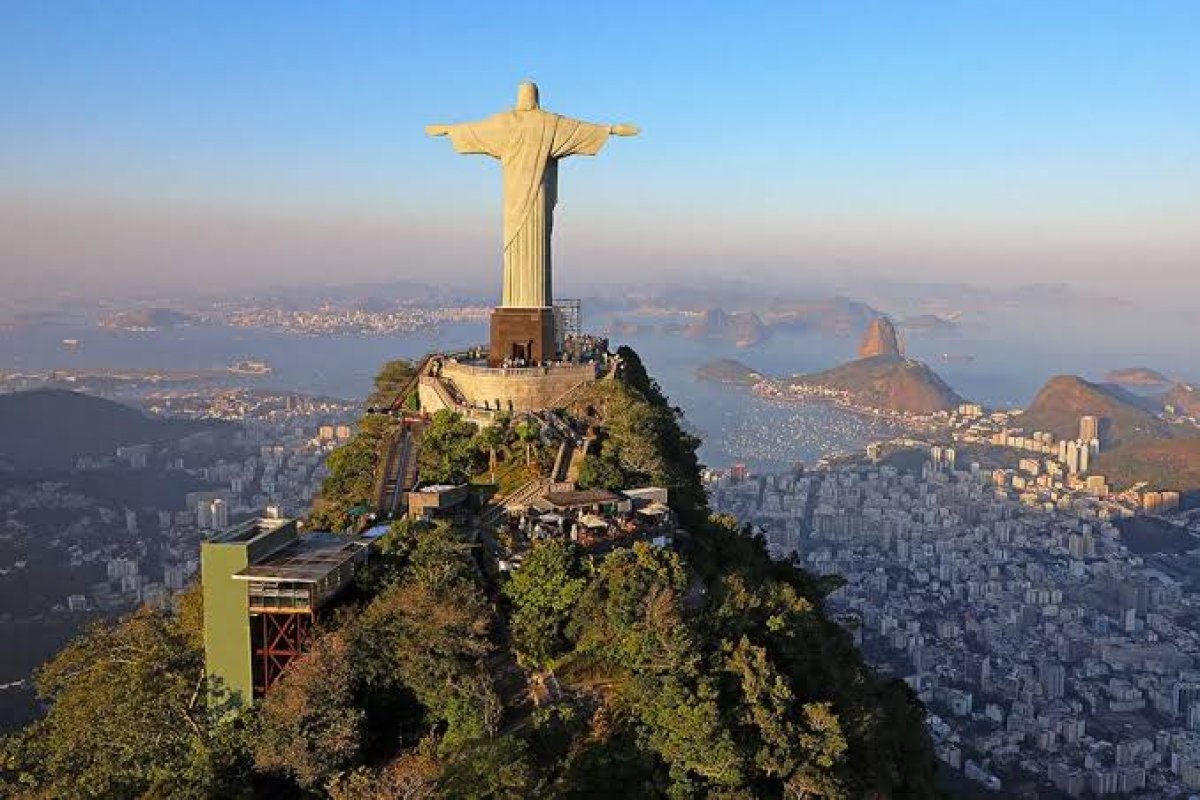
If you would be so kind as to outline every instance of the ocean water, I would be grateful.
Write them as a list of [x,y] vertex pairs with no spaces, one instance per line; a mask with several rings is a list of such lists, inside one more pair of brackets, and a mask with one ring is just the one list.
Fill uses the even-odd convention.
[[[275,372],[257,382],[259,386],[353,399],[365,398],[381,362],[398,357],[417,358],[429,351],[460,348],[486,341],[487,331],[483,323],[456,323],[417,333],[388,336],[301,336],[223,327],[193,326],[155,332],[116,332],[80,324],[43,323],[0,332],[0,370],[43,370],[55,368],[97,368],[218,369],[243,359],[269,362]],[[1044,309],[1003,308],[967,320],[949,335],[905,335],[906,352],[931,364],[960,394],[994,407],[1013,407],[1028,403],[1039,386],[1054,374],[1068,372],[1099,380],[1111,368],[1148,365],[1178,379],[1200,379],[1200,338],[1188,319],[1129,308],[1075,308],[1049,312]],[[855,357],[857,336],[781,333],[754,347],[740,348],[719,340],[693,340],[653,331],[614,339],[635,348],[673,402],[684,409],[689,427],[702,437],[701,459],[708,465],[722,466],[741,461],[756,469],[778,469],[834,453],[859,451],[867,442],[896,432],[890,425],[821,404],[780,403],[757,397],[742,389],[697,380],[695,368],[717,357],[735,358],[764,373],[779,376],[822,369]],[[60,342],[70,338],[80,340],[79,350],[67,351]],[[943,353],[959,359],[947,362]]]
[[[458,323],[420,332],[390,336],[301,336],[250,329],[212,326],[190,326],[151,332],[121,332],[80,325],[41,324],[0,332],[0,369],[9,371],[84,368],[134,368],[170,370],[221,369],[243,359],[267,362],[275,371],[254,384],[259,386],[356,400],[365,397],[382,362],[397,358],[418,358],[430,351],[455,349],[485,341],[487,333],[483,324]],[[79,349],[70,352],[62,346],[63,339],[78,339]]]

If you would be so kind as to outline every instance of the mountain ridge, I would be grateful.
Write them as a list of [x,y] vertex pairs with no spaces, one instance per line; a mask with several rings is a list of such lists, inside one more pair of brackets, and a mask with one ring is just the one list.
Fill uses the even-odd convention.
[[190,435],[223,427],[219,423],[149,417],[137,409],[108,399],[62,389],[37,389],[0,395],[0,462],[9,464],[13,469],[48,469],[71,468],[80,457],[112,456],[118,446],[137,444],[161,445],[176,442]]
[[1167,423],[1157,418],[1151,410],[1153,401],[1141,398],[1115,385],[1091,382],[1079,376],[1063,374],[1052,377],[1041,387],[1029,407],[1020,415],[1019,420],[1027,431],[1047,431],[1059,439],[1076,439],[1079,434],[1079,418],[1087,415],[1101,418],[1101,442],[1107,448],[1138,442],[1172,438],[1173,432]]

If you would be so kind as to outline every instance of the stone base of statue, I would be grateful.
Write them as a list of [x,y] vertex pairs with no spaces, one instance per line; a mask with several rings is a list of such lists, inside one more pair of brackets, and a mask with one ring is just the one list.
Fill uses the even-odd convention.
[[528,366],[555,360],[557,356],[553,308],[521,308],[499,307],[494,309],[491,319],[488,364],[493,367],[506,366]]

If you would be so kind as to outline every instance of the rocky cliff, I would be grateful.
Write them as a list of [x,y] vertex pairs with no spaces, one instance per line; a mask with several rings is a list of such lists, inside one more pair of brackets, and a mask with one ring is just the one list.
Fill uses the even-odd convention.
[[861,344],[858,352],[859,358],[869,358],[879,356],[898,357],[902,354],[896,330],[892,322],[886,317],[881,316],[872,320]]

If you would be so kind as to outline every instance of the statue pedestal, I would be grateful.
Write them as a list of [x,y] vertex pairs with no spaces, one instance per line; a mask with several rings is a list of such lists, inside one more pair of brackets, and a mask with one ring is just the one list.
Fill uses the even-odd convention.
[[506,361],[519,362],[529,365],[545,361],[554,361],[557,356],[553,308],[517,308],[499,307],[494,309],[491,319],[488,364],[494,368]]

